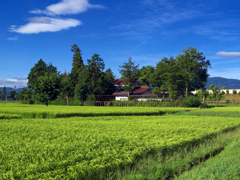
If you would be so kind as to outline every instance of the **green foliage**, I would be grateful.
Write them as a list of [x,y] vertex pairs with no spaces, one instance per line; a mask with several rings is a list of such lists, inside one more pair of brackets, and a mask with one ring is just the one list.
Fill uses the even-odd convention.
[[227,86],[224,86],[220,88],[221,90],[224,89],[224,90],[229,88],[225,87]]
[[74,53],[73,58],[72,68],[70,74],[69,73],[69,78],[68,80],[70,85],[69,86],[69,90],[67,91],[70,96],[73,96],[73,92],[74,92],[76,86],[80,79],[79,80],[79,76],[82,70],[82,68],[84,65],[83,60],[81,54],[82,54],[80,48],[75,44],[71,46],[71,51]]
[[17,92],[13,90],[9,92],[10,96],[15,100],[17,95]]
[[1,91],[3,93],[7,93],[6,89],[5,85]]
[[37,78],[38,84],[39,86],[35,89],[36,95],[36,99],[40,102],[45,102],[46,105],[48,105],[48,101],[56,99],[60,91],[60,82],[61,80],[58,74],[56,73],[52,73],[46,72],[44,76],[41,76]]
[[209,100],[214,101],[220,101],[223,94],[222,92],[221,94],[217,86],[215,85],[210,85],[208,89],[208,90],[212,90],[212,94],[210,95],[209,96]]
[[140,76],[138,80],[138,81],[144,85],[148,85],[149,86],[151,84],[153,84],[153,78],[152,80],[153,76],[153,75],[155,72],[155,68],[152,66],[143,66],[141,70],[140,71]]
[[230,103],[230,100],[228,99],[225,100],[226,103]]
[[96,101],[96,99],[94,94],[89,94],[86,101]]
[[202,108],[209,108],[208,104],[204,103],[201,103],[199,107]]
[[85,101],[87,98],[89,94],[99,95],[106,94],[111,94],[114,90],[114,78],[115,78],[111,70],[107,69],[105,73],[104,71],[105,65],[103,59],[97,54],[92,55],[92,59],[88,59],[88,65],[83,66],[79,75],[79,81],[75,88],[75,94],[74,98],[81,101]]
[[233,90],[233,94],[237,94],[237,91],[235,90]]
[[227,88],[226,94],[229,94],[229,90]]
[[[133,62],[131,57],[130,55],[128,62],[123,64],[122,66],[118,66],[122,69],[119,69],[119,73],[121,74],[123,79],[125,83],[122,87],[124,90],[129,92],[130,91],[134,89],[134,83],[137,81],[140,76],[140,70],[138,69],[139,65],[139,64],[135,66],[135,62]],[[130,95],[129,93],[128,96]]]
[[21,103],[26,104],[33,104],[34,102],[34,96],[35,94],[32,90],[28,89],[30,90],[23,88],[21,92],[17,94],[17,99],[21,101]]
[[184,54],[179,54],[176,59],[177,59],[179,70],[185,84],[186,90],[186,99],[188,96],[188,92],[190,88],[197,89],[204,88],[206,82],[209,75],[207,72],[207,70],[211,65],[209,60],[208,60],[204,57],[202,52],[198,52],[194,47],[189,48],[189,47],[184,50],[183,49]]
[[182,107],[199,107],[201,104],[200,100],[195,96],[189,96],[188,99],[183,99],[182,102]]
[[56,67],[52,66],[51,62],[48,66],[41,58],[36,65],[32,68],[28,76],[28,87],[34,90],[35,98],[40,102],[45,102],[46,106],[48,105],[48,101],[56,99],[60,91],[60,77]]
[[112,95],[112,94],[115,90],[114,82],[115,78],[115,76],[114,76],[112,71],[110,68],[106,70],[104,76],[104,81],[103,85],[104,91],[103,89],[104,93],[102,94],[105,94]]
[[28,87],[35,90],[39,87],[39,81],[37,81],[37,78],[42,76],[46,76],[45,75],[46,72],[53,73],[58,73],[56,67],[52,66],[52,64],[47,65],[41,58],[36,65],[32,68],[31,69],[29,74],[28,75]]

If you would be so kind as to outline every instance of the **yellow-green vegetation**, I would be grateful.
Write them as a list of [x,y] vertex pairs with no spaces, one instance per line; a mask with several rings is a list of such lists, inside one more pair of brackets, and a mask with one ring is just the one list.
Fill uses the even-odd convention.
[[21,114],[22,117],[27,118],[57,118],[62,117],[85,116],[112,116],[135,115],[161,115],[167,113],[174,113],[180,111],[185,111],[194,110],[191,108],[181,108],[175,107],[177,108],[159,107],[105,107],[83,106],[67,106],[69,107],[63,106],[48,106],[48,107],[41,105],[27,105],[16,103],[10,103],[8,104],[0,104],[0,113],[14,113]]
[[184,180],[187,179],[232,179],[239,179],[240,157],[239,153],[240,127],[235,129],[227,132],[215,134],[217,135],[212,138],[207,138],[196,144],[190,144],[179,148],[173,151],[169,151],[165,153],[159,152],[149,155],[146,157],[139,159],[135,162],[135,166],[131,168],[125,168],[122,172],[115,173],[116,177],[121,177],[118,179],[127,180],[157,180],[162,179],[162,180],[175,178]]
[[20,119],[21,117],[21,115],[16,114],[12,114],[0,113],[0,119]]
[[225,100],[236,101],[240,101],[240,95],[238,94],[225,94],[223,95],[222,96],[221,101],[227,101]]
[[107,117],[83,117],[51,119],[27,119],[13,120],[5,120],[1,122],[0,131],[0,169],[1,179],[25,179],[49,179],[53,178],[58,179],[80,179],[84,178],[97,179],[105,178],[105,175],[125,166],[132,163],[137,157],[141,157],[150,152],[172,150],[185,145],[199,142],[199,140],[218,132],[238,126],[240,122],[238,118],[212,117],[183,116],[179,117],[175,116],[124,116],[118,117],[111,116]]

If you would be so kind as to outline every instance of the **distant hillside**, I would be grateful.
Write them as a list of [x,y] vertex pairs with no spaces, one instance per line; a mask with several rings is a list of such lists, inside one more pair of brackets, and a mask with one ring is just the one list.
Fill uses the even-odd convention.
[[209,77],[207,83],[205,87],[207,88],[211,85],[213,84],[214,85],[218,86],[220,88],[224,86],[225,86],[230,89],[240,89],[240,80],[234,79],[230,79],[219,77]]
[[[9,92],[13,90],[17,92],[17,93],[21,92],[23,88],[17,88],[17,89],[9,87],[6,87],[7,92]],[[0,87],[0,90],[4,89],[2,88],[4,87]]]

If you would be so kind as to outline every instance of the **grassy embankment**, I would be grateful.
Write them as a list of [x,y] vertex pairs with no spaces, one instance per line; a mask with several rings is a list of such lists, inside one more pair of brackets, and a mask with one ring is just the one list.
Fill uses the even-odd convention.
[[236,101],[240,101],[240,95],[238,94],[225,94],[223,95],[222,96],[221,101],[227,101],[225,100]]

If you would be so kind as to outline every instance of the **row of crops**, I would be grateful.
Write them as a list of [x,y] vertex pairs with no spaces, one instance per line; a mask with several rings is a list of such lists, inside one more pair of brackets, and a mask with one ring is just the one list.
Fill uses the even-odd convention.
[[[185,111],[207,111],[216,112],[220,110],[216,108],[204,110],[196,109],[171,108],[107,107],[79,107],[49,106],[49,107],[34,105],[6,104],[0,106],[0,112],[3,118],[0,121],[0,179],[105,179],[108,174],[133,163],[136,158],[140,158],[151,152],[173,150],[177,147],[195,143],[218,132],[233,128],[240,125],[240,118],[228,117],[224,117],[176,116],[158,116],[162,113],[171,113]],[[238,108],[221,108],[222,111],[230,112],[232,111],[239,112]],[[23,118],[32,114],[36,114],[35,118]],[[36,118],[45,113],[47,118]],[[90,116],[88,117],[69,117],[71,116]],[[159,115],[157,116],[145,116],[147,115]]]
[[0,104],[0,113],[8,113],[20,114],[22,117],[27,118],[53,118],[70,117],[81,116],[79,117],[94,116],[108,116],[139,115],[162,115],[167,113],[172,114],[170,113],[175,113],[181,111],[185,111],[194,110],[191,108],[180,108],[176,107],[174,108],[144,107],[103,107],[81,106],[51,106],[47,107],[42,105],[24,105],[15,103],[12,103],[8,104]]

